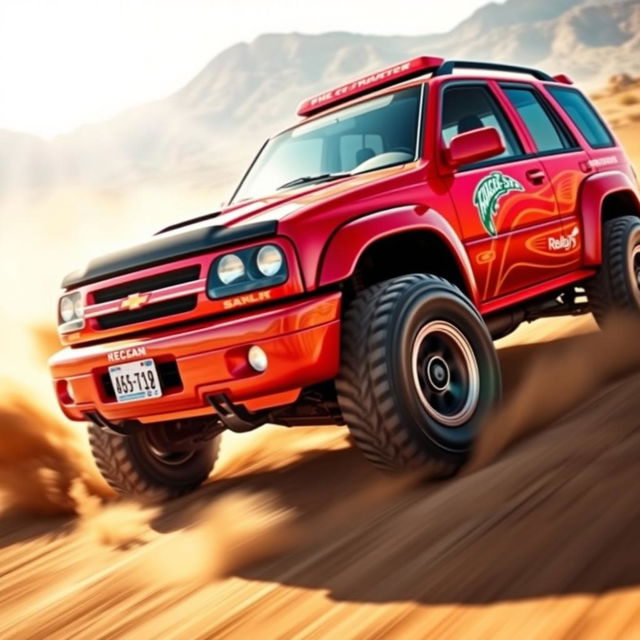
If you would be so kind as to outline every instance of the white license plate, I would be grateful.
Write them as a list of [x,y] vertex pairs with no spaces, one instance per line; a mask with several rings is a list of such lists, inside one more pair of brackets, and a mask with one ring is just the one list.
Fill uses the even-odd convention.
[[152,398],[161,396],[162,392],[155,364],[152,358],[109,367],[108,371],[116,396],[117,402],[121,403]]

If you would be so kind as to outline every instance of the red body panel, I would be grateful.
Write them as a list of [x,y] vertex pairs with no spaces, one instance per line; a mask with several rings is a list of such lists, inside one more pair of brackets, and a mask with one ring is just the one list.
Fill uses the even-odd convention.
[[[474,303],[483,314],[493,313],[590,277],[601,262],[601,212],[606,196],[624,190],[640,205],[635,178],[620,145],[593,150],[545,87],[550,83],[532,80],[520,81],[543,95],[580,147],[556,154],[539,154],[532,136],[501,87],[513,77],[488,77],[448,75],[405,82],[403,86],[426,84],[420,156],[413,162],[317,184],[303,186],[226,207],[215,219],[197,224],[236,227],[264,221],[277,221],[277,232],[272,238],[248,241],[78,287],[86,308],[86,325],[81,331],[62,336],[67,348],[53,357],[50,363],[62,409],[70,419],[84,420],[84,412],[97,410],[110,421],[133,419],[147,422],[188,417],[212,412],[204,397],[210,393],[226,393],[230,400],[253,410],[294,403],[303,388],[335,378],[340,363],[341,284],[353,274],[362,252],[380,239],[402,233],[431,233],[449,248]],[[447,153],[440,132],[443,88],[455,83],[484,83],[508,118],[524,152],[521,157],[508,161],[482,163],[467,170],[455,171],[446,163]],[[287,261],[288,277],[285,283],[225,299],[211,299],[207,293],[207,276],[212,263],[223,254],[267,243],[279,245]],[[111,363],[109,354],[122,351],[125,359],[153,358],[157,363],[176,363],[181,383],[167,390],[163,397],[120,404],[107,395],[102,379]],[[106,328],[99,325],[101,316],[119,312],[129,304],[169,301],[195,295],[194,309]],[[99,291],[188,267],[199,267],[198,275],[190,281],[145,291],[142,303],[129,293],[104,303],[95,302]],[[347,94],[341,88],[308,102],[305,112],[335,112]],[[494,218],[495,234],[481,214],[482,184],[501,189]],[[262,347],[270,360],[266,372],[258,373],[247,364],[247,351],[254,344]],[[349,105],[369,99],[355,83]],[[398,90],[387,86],[372,95],[378,96]],[[337,105],[322,108],[318,101]]]
[[352,274],[359,257],[366,248],[381,238],[396,234],[417,231],[432,233],[445,243],[456,258],[471,297],[475,302],[479,301],[478,291],[472,266],[460,238],[447,218],[434,210],[423,207],[401,207],[382,211],[365,217],[359,218],[341,228],[331,239],[327,247],[318,286],[326,286],[346,279]]
[[[210,393],[227,393],[230,399],[255,409],[293,402],[302,388],[320,379],[332,379],[337,373],[339,357],[340,294],[333,293],[300,302],[278,306],[262,312],[194,326],[178,332],[169,332],[129,341],[88,346],[77,349],[68,348],[55,355],[50,363],[56,379],[66,379],[73,402],[61,405],[68,418],[84,420],[83,412],[97,409],[106,418],[115,421],[130,418],[150,418],[183,417],[211,411],[204,397]],[[164,397],[121,404],[106,398],[100,379],[111,363],[105,355],[112,352],[134,348],[144,348],[144,356],[159,362],[176,361],[182,382],[181,388],[171,389]],[[251,345],[259,345],[268,353],[269,365],[267,372],[259,374],[251,369],[246,362],[246,355]],[[293,362],[296,374],[292,375]]]
[[603,201],[607,196],[620,191],[633,194],[636,203],[640,206],[640,200],[637,192],[633,187],[630,177],[618,172],[606,172],[587,178],[582,186],[581,203],[582,220],[585,231],[584,266],[591,266],[600,265],[602,258],[601,226],[600,221]]

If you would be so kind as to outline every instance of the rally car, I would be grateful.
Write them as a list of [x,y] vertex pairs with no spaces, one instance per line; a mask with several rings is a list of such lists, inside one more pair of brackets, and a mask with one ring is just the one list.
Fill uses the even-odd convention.
[[97,258],[64,279],[58,312],[59,333],[65,346],[50,362],[58,400],[68,419],[88,422],[92,451],[103,476],[119,492],[141,495],[177,495],[195,488],[210,475],[223,431],[249,431],[269,422],[287,425],[345,424],[365,458],[386,471],[419,468],[434,476],[452,475],[465,463],[477,433],[501,393],[500,371],[493,342],[524,322],[547,316],[592,313],[600,324],[614,310],[638,311],[640,304],[640,203],[637,180],[625,153],[585,95],[565,76],[508,65],[417,57],[304,100],[297,111],[302,120],[266,141],[223,210],[171,225],[143,244]]

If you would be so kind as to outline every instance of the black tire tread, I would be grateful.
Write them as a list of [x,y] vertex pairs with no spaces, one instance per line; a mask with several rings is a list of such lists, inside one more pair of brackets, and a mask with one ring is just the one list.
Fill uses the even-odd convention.
[[453,287],[462,295],[460,291],[445,279],[433,275],[419,274],[410,274],[374,285],[360,294],[352,303],[346,312],[343,324],[342,355],[341,370],[335,383],[343,416],[358,447],[368,461],[379,468],[388,471],[419,468],[432,477],[446,477],[456,472],[463,462],[429,455],[424,446],[403,425],[395,409],[384,353],[384,344],[387,338],[387,327],[389,316],[398,298],[406,289],[419,282],[428,281],[448,292]]
[[598,324],[602,326],[609,314],[614,311],[637,311],[637,303],[630,291],[627,277],[628,255],[627,238],[633,227],[640,223],[637,217],[630,215],[626,215],[604,222],[603,229],[602,263],[598,272],[586,285],[586,291],[591,310]]
[[[124,495],[134,496],[156,501],[180,496],[190,492],[199,486],[200,482],[196,482],[191,485],[176,487],[161,486],[150,481],[140,469],[134,464],[127,448],[127,437],[112,433],[90,422],[88,426],[89,443],[96,466],[107,483],[117,492]],[[214,438],[214,463],[218,455],[220,436]]]

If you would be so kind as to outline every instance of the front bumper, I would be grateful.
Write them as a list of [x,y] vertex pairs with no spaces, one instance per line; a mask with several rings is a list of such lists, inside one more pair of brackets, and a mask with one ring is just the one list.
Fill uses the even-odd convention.
[[[336,377],[339,368],[340,346],[340,293],[332,293],[310,299],[281,305],[153,336],[75,348],[68,347],[56,354],[49,362],[61,409],[69,419],[80,421],[86,420],[85,412],[96,411],[112,422],[130,419],[152,422],[211,414],[213,410],[205,398],[212,394],[224,394],[233,402],[253,411],[294,403],[303,388]],[[107,355],[114,352],[133,354],[128,360],[153,358],[157,365],[172,370],[172,386],[166,386],[162,397],[119,404],[110,394],[105,382],[109,366],[114,364]],[[256,372],[247,364],[247,352],[252,345],[259,345],[267,353],[269,365],[263,373]]]

